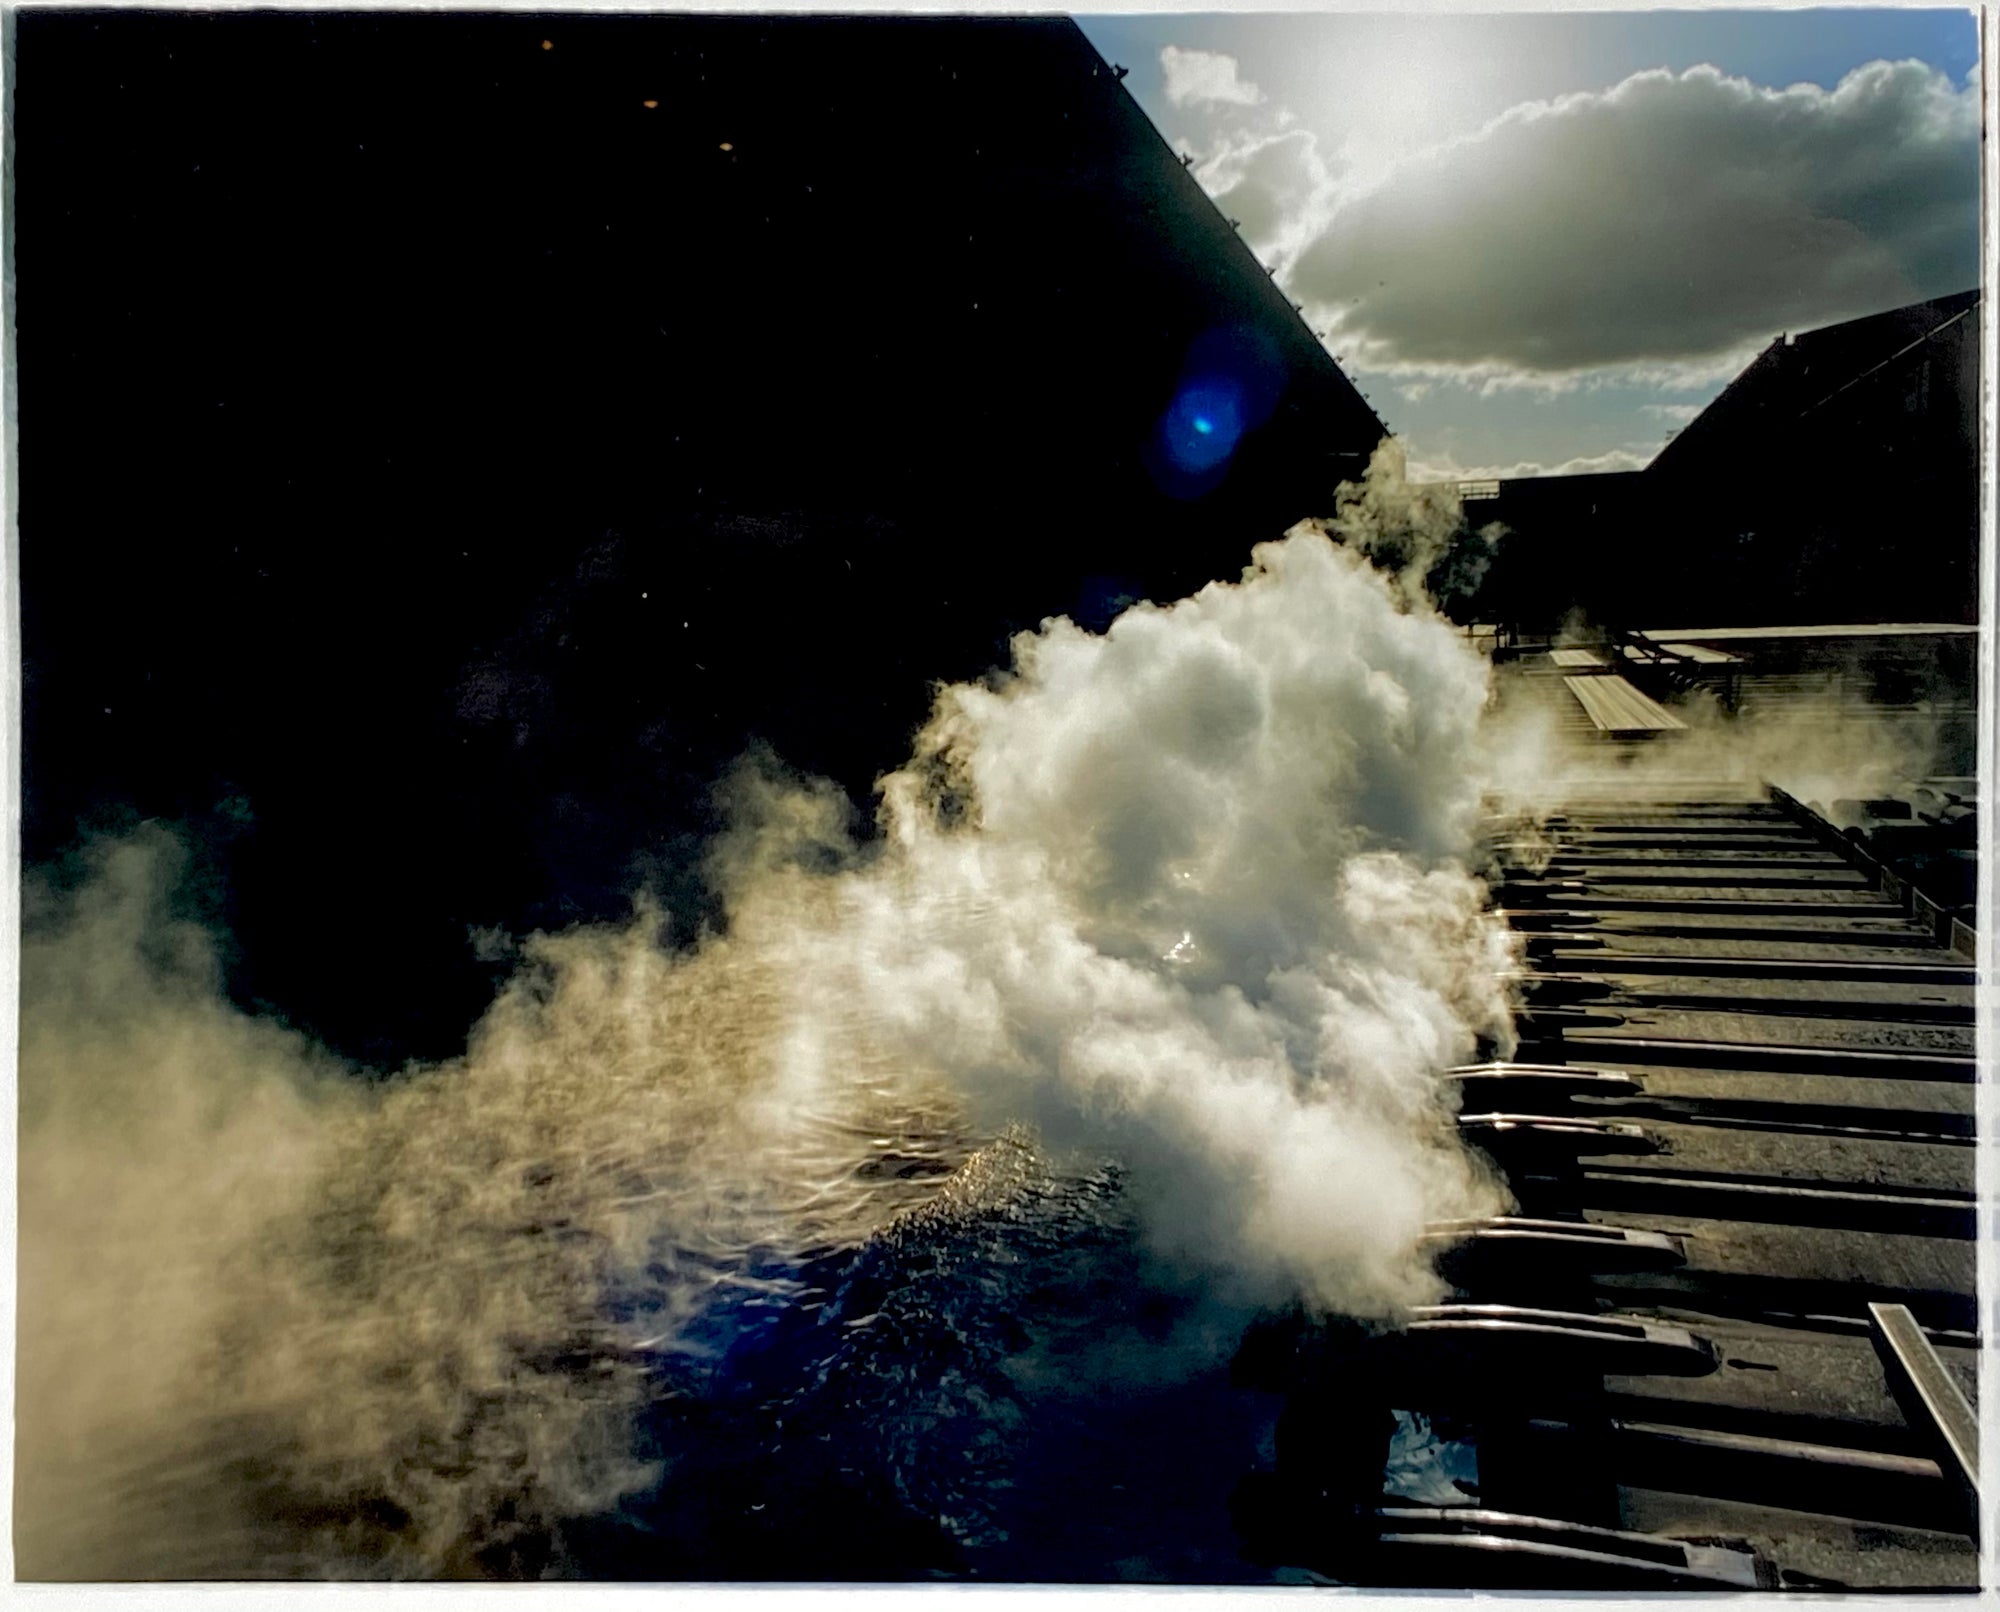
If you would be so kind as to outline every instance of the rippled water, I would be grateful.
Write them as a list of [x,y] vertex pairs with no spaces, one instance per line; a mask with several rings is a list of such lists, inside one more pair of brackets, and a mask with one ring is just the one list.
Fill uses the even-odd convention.
[[[726,923],[677,937],[643,898],[630,923],[531,936],[460,1057],[363,1079],[282,1023],[229,1002],[216,944],[175,902],[186,849],[160,826],[82,847],[79,867],[23,892],[18,1559],[26,1577],[535,1576],[1256,1580],[1229,1517],[1237,1481],[1271,1460],[1276,1401],[1228,1385],[1253,1306],[1287,1304],[1381,1320],[1433,1295],[1423,1227],[1492,1210],[1500,1188],[1459,1145],[1434,1074],[1507,1028],[1510,939],[1463,860],[1481,800],[1475,758],[1488,669],[1454,631],[1317,531],[1258,548],[1242,581],[1127,613],[1101,635],[1056,620],[1017,644],[1010,674],[944,690],[907,766],[883,780],[872,837],[839,791],[753,755],[722,786],[723,829],[702,856]],[[1413,498],[1393,475],[1369,497],[1376,521]]]
[[[1241,1478],[1271,1465],[1279,1398],[1231,1386],[1228,1365],[1247,1317],[1166,1279],[1139,1248],[1114,1165],[1047,1160],[1018,1132],[976,1150],[930,1197],[858,1248],[752,1263],[718,1283],[711,1307],[674,1347],[647,1356],[655,1392],[645,1432],[666,1467],[662,1481],[609,1517],[570,1530],[568,1568],[594,1574],[712,1578],[976,1578],[1037,1581],[1284,1582],[1296,1575],[1242,1556],[1230,1504]],[[1469,1505],[1477,1470],[1470,1446],[1440,1435],[1423,1417],[1400,1413],[1383,1490],[1418,1505]],[[898,1146],[878,1167],[932,1182],[946,1152]]]
[[[1267,1455],[1276,1400],[1231,1389],[1226,1366],[1241,1319],[1161,1280],[1137,1244],[1115,1167],[1080,1159],[1052,1162],[1014,1132],[973,1151],[947,1176],[948,1144],[897,1139],[868,1169],[922,1184],[928,1194],[859,1246],[790,1257],[772,1249],[719,1276],[704,1312],[667,1346],[638,1349],[650,1381],[640,1452],[662,1462],[661,1480],[605,1517],[579,1520],[496,1568],[642,1577],[1266,1581],[1268,1572],[1239,1558],[1227,1506],[1236,1479]],[[639,1290],[612,1297],[621,1315],[642,1323],[649,1296]]]

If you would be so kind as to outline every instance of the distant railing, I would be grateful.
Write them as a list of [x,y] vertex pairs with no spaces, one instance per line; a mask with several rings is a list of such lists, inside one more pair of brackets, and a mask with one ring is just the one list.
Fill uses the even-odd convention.
[[1683,693],[1703,685],[1715,687],[1722,710],[1733,715],[1738,708],[1737,662],[1706,662],[1638,631],[1615,626],[1605,629],[1606,642],[1630,668],[1656,673],[1672,693]]

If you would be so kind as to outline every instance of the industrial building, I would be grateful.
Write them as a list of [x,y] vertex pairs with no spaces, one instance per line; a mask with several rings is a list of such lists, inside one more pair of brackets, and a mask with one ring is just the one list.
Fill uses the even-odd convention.
[[1980,293],[1974,290],[1776,339],[1641,471],[1505,481],[1467,502],[1469,519],[1507,528],[1481,594],[1461,608],[1465,617],[1546,634],[1574,614],[1594,623],[1637,628],[1668,620],[1696,620],[1720,626],[1880,622],[1972,623],[1977,617]]
[[[1383,427],[1078,28],[1066,19],[28,11],[18,18],[18,227],[25,855],[42,861],[105,812],[197,821],[215,829],[241,950],[230,988],[377,1064],[454,1049],[497,977],[469,952],[467,928],[545,929],[619,913],[642,882],[693,928],[690,865],[719,770],[752,742],[866,800],[875,776],[903,761],[935,686],[1006,664],[1009,636],[1057,613],[1102,626],[1122,603],[1224,578],[1366,464]],[[1213,433],[1173,412],[1208,397]]]
[[[924,717],[934,684],[1002,663],[1009,634],[1063,611],[1085,623],[1239,570],[1251,544],[1325,509],[1382,438],[1382,425],[1075,26],[1064,20],[26,11],[16,17],[15,225],[18,235],[24,859],[52,861],[84,826],[159,814],[200,825],[232,997],[377,1072],[457,1051],[504,969],[467,938],[625,915],[636,884],[689,925],[717,773],[757,743],[862,798]],[[1189,1479],[1227,1488],[1230,1581],[1548,1589],[1963,1588],[1977,1581],[1975,1075],[1967,763],[1893,797],[1813,802],[1727,779],[1581,789],[1549,819],[1492,823],[1492,897],[1523,937],[1518,1050],[1440,1076],[1461,1136],[1505,1173],[1515,1213],[1430,1230],[1450,1296],[1388,1328],[1293,1313],[1246,1339],[1235,1386],[1190,1406],[1236,1435],[1270,1413],[1270,1459]],[[1513,528],[1468,613],[1504,641],[1504,697],[1540,702],[1607,756],[1674,744],[1688,692],[1833,723],[1857,703],[1969,737],[1978,295],[1780,339],[1644,473],[1503,485],[1473,511]],[[852,1405],[794,1416],[789,1512],[763,1520],[765,1489],[691,1478],[688,1510],[576,1547],[602,1575],[957,1576],[942,1507],[853,1481],[831,1441]],[[1177,1485],[1175,1426],[1059,1452],[1135,1535],[1163,1524],[1111,1500],[1146,1434],[1156,1494]],[[1522,645],[1580,610],[1608,630],[1588,643]],[[692,1393],[674,1412],[734,1427]]]

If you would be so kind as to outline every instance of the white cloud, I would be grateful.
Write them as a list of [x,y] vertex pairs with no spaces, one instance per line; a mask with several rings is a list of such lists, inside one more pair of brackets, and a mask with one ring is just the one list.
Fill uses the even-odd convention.
[[1237,59],[1228,55],[1167,45],[1159,52],[1168,100],[1177,107],[1215,103],[1244,106],[1257,105],[1263,98],[1256,85],[1240,79]]
[[1702,405],[1687,403],[1654,403],[1641,405],[1641,411],[1676,427],[1687,424],[1702,412]]
[[1586,370],[1531,370],[1492,361],[1457,365],[1437,362],[1379,361],[1379,352],[1363,335],[1349,352],[1346,339],[1358,333],[1336,329],[1324,335],[1323,342],[1349,375],[1362,384],[1396,384],[1409,400],[1445,388],[1487,399],[1515,395],[1542,403],[1564,395],[1618,389],[1701,395],[1703,405],[1716,390],[1742,372],[1766,343],[1762,341],[1706,357],[1681,361],[1613,364]]
[[1197,178],[1225,216],[1237,221],[1247,241],[1260,250],[1288,241],[1298,245],[1300,236],[1311,229],[1333,178],[1312,131],[1295,127],[1275,135],[1255,134],[1222,142],[1198,164]]
[[1579,456],[1552,465],[1534,461],[1518,461],[1508,465],[1462,466],[1445,457],[1432,460],[1412,459],[1408,465],[1411,482],[1424,483],[1441,481],[1506,480],[1640,470],[1651,461],[1652,453],[1618,448],[1591,455]]
[[1688,384],[1703,370],[1732,366],[1774,336],[1977,284],[1979,114],[1974,91],[1917,62],[1872,62],[1829,91],[1809,83],[1772,91],[1708,68],[1640,73],[1609,90],[1517,106],[1476,133],[1406,163],[1387,184],[1343,204],[1291,268],[1291,293],[1337,324],[1334,343],[1371,370],[1477,370],[1504,386],[1507,375],[1549,379],[1616,367],[1624,381],[1650,370],[1659,385]]

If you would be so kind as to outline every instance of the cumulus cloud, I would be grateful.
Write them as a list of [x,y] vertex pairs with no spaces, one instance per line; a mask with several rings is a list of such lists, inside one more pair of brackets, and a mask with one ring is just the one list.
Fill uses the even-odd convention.
[[1447,458],[1430,461],[1412,460],[1408,472],[1411,481],[1418,484],[1455,481],[1528,479],[1535,477],[1606,473],[1639,470],[1649,463],[1653,454],[1625,448],[1614,448],[1597,454],[1576,456],[1555,464],[1524,460],[1505,465],[1461,466]]
[[1237,59],[1226,54],[1180,48],[1169,44],[1161,49],[1160,57],[1167,97],[1177,107],[1202,104],[1256,105],[1264,98],[1256,85],[1241,79]]
[[1976,284],[1979,113],[1974,89],[1911,60],[1867,64],[1829,91],[1810,83],[1769,90],[1709,68],[1638,73],[1608,91],[1516,106],[1477,133],[1409,162],[1385,185],[1345,204],[1293,265],[1291,293],[1338,320],[1341,341],[1371,367],[1482,367],[1552,375],[1606,366],[1680,366],[1798,330]]
[[1276,135],[1258,134],[1224,144],[1201,163],[1196,176],[1224,214],[1238,222],[1247,241],[1261,250],[1297,235],[1302,225],[1307,229],[1319,203],[1329,190],[1333,175],[1311,130],[1292,128]]
[[1687,424],[1702,412],[1703,406],[1691,403],[1654,403],[1642,405],[1642,412],[1659,419],[1674,427]]

